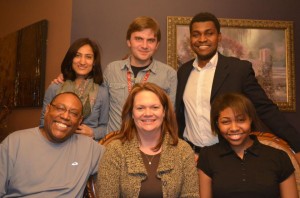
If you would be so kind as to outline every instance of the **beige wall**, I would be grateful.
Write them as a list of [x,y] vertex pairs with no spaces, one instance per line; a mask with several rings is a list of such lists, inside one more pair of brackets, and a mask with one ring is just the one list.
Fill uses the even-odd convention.
[[[43,0],[0,0],[0,37],[3,37],[17,30],[40,20],[44,19],[48,20],[48,33],[46,57],[46,73],[45,86],[47,87],[53,78],[56,77],[60,70],[60,64],[70,43],[71,22],[72,16],[72,0],[53,0],[49,1]],[[38,126],[41,108],[24,108],[22,109],[16,109],[8,116],[8,128],[0,132],[12,132],[16,130]]]

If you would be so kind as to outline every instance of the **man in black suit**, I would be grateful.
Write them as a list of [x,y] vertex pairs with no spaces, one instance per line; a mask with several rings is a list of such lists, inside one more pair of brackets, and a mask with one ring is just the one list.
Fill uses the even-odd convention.
[[220,30],[220,24],[217,18],[213,15],[209,13],[200,13],[194,16],[190,24],[190,41],[191,47],[198,57],[182,65],[178,71],[178,83],[176,97],[176,114],[179,127],[179,133],[180,137],[186,140],[194,149],[196,153],[204,146],[208,146],[219,142],[218,138],[211,133],[210,122],[210,105],[216,96],[224,93],[233,92],[241,93],[248,97],[253,103],[260,118],[270,131],[287,141],[296,153],[298,164],[300,161],[300,134],[289,124],[276,105],[267,96],[262,88],[258,83],[250,62],[232,57],[226,57],[217,52],[218,44],[222,38]]

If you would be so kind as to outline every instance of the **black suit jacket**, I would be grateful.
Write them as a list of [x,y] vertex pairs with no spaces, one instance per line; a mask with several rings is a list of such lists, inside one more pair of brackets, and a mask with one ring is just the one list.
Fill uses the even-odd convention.
[[[220,94],[232,92],[241,93],[248,97],[253,103],[256,109],[258,115],[265,125],[274,133],[288,142],[296,152],[300,152],[300,135],[287,121],[276,105],[269,99],[262,88],[258,83],[251,63],[247,61],[232,57],[225,57],[219,53],[218,60],[212,86],[210,103]],[[184,106],[183,97],[186,84],[193,67],[192,65],[194,60],[191,60],[180,67],[177,73],[178,81],[176,97],[176,115],[179,128],[179,135],[182,139],[185,126]]]

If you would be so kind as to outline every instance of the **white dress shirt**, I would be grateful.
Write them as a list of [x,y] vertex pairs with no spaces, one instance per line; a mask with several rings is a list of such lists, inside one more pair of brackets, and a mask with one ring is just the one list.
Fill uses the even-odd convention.
[[210,102],[212,85],[216,67],[218,59],[218,53],[216,53],[210,61],[202,68],[198,67],[198,61],[197,57],[193,63],[193,69],[190,74],[184,93],[183,98],[185,109],[184,108],[186,127],[183,136],[185,139],[191,142],[195,145],[200,147],[212,145],[218,142],[218,137],[212,133],[210,125]]

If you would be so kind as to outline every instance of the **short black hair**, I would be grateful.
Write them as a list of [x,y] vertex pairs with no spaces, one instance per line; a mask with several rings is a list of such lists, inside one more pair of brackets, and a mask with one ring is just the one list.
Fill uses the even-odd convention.
[[199,22],[203,22],[212,21],[214,24],[216,28],[218,33],[220,33],[220,25],[219,21],[216,16],[210,13],[206,12],[203,12],[196,14],[192,19],[189,26],[190,30],[191,33],[193,23]]
[[72,92],[61,92],[63,93],[58,93],[58,94],[54,96],[50,103],[50,104],[54,104],[52,103],[56,101],[55,100],[61,95],[63,95],[67,94],[72,95],[77,98],[81,105],[80,109],[81,108],[82,109],[81,114],[83,114],[83,105],[81,100],[77,94]]

